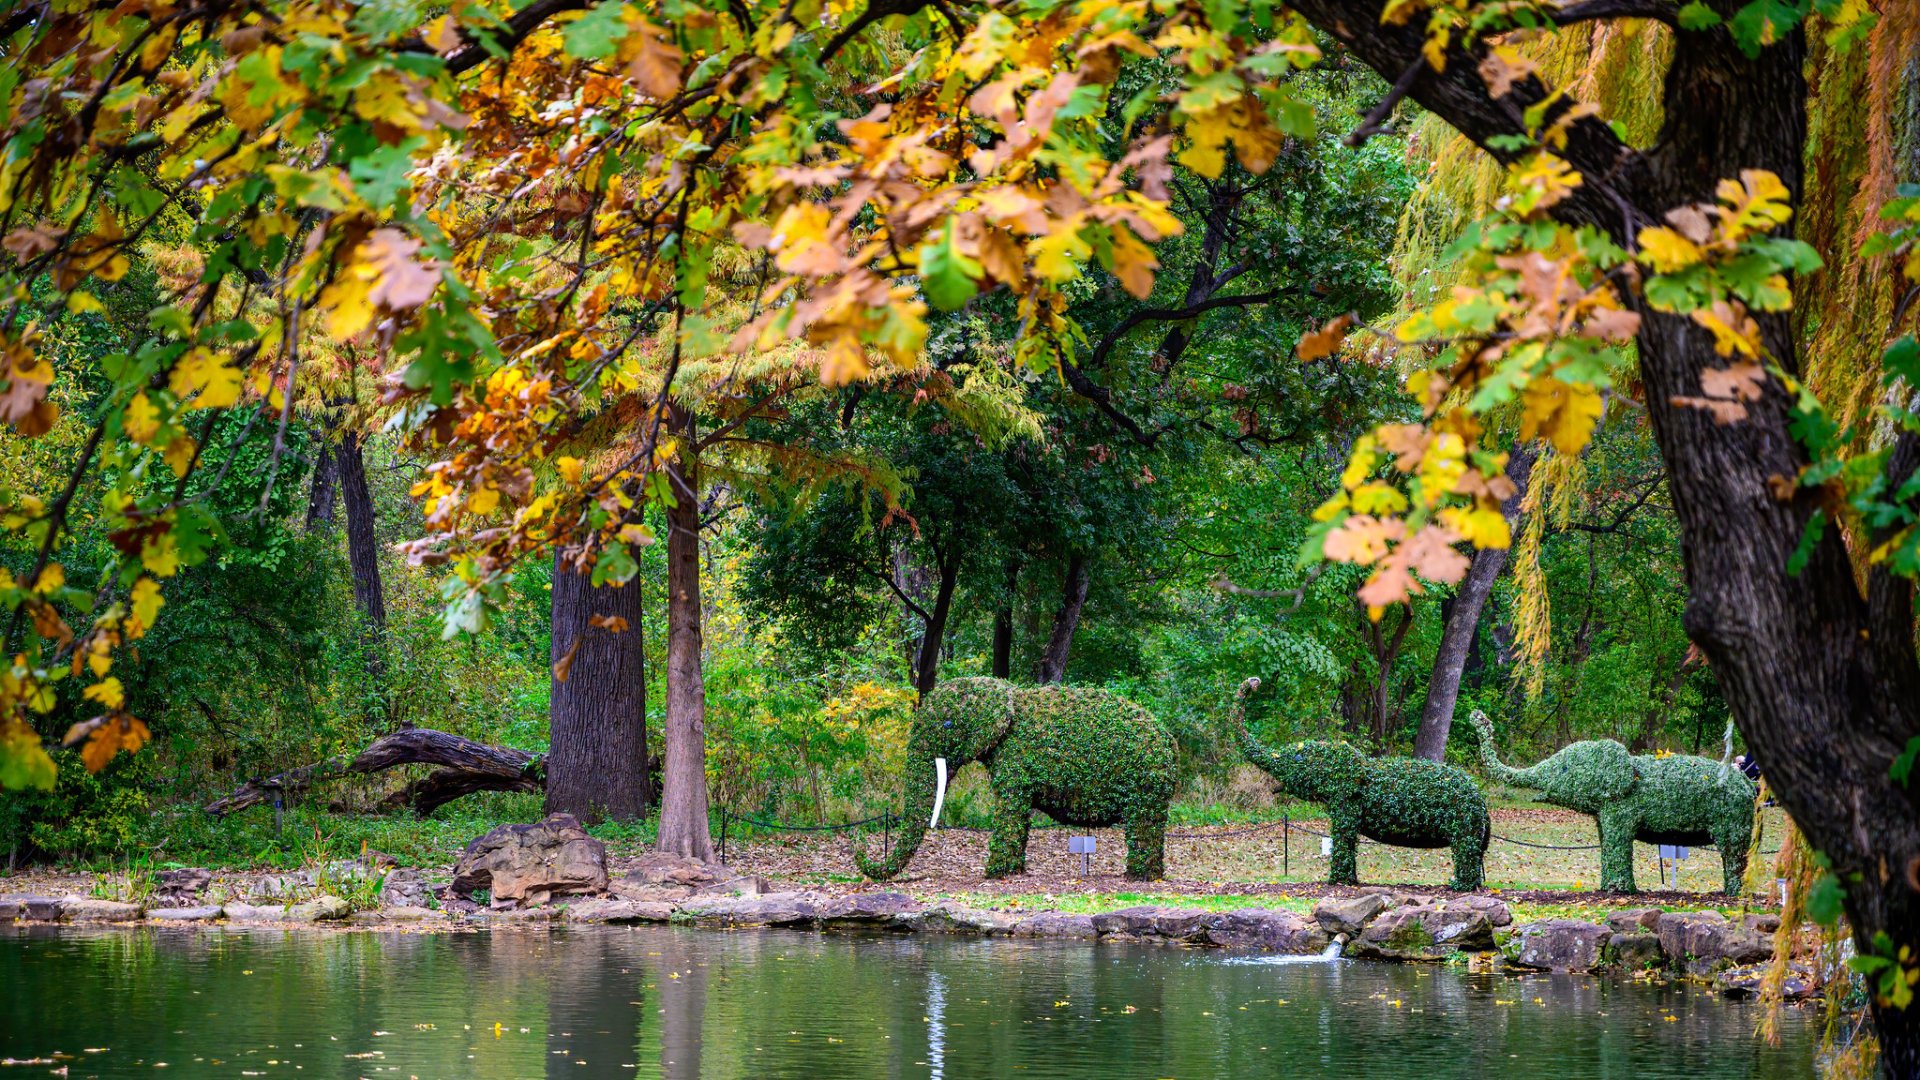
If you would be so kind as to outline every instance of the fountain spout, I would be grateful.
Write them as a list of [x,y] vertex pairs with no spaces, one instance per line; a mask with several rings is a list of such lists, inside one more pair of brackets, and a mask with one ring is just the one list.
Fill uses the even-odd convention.
[[1320,955],[1320,959],[1324,961],[1332,961],[1341,957],[1344,945],[1348,940],[1348,936],[1344,933],[1336,934],[1333,939]]

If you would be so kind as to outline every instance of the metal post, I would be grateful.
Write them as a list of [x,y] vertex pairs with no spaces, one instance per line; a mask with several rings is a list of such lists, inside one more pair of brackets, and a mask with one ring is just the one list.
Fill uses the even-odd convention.
[[729,814],[727,808],[723,806],[720,811],[721,821],[719,852],[719,863],[724,866],[726,862],[726,848]]
[[284,796],[277,791],[273,799],[275,830],[277,837],[281,835],[283,828]]
[[1290,835],[1291,829],[1289,812],[1283,810],[1283,879],[1290,878]]
[[888,810],[883,812],[881,817],[883,828],[883,857],[890,857],[891,850],[890,829],[892,813]]

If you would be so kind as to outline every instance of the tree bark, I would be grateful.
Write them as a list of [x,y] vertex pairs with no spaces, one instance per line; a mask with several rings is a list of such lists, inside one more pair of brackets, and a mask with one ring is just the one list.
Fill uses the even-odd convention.
[[[566,552],[555,553],[551,602],[553,670],[550,699],[550,747],[547,764],[545,811],[571,813],[584,822],[640,819],[653,800],[646,758],[646,702],[642,629],[642,583],[637,576],[622,586],[592,587],[590,573],[576,569]],[[592,623],[593,618],[625,620],[619,632]]]
[[384,634],[386,615],[378,553],[374,509],[366,477],[361,438],[358,432],[348,429],[342,433],[334,456],[337,463],[340,493],[346,513],[349,557],[355,601],[371,631],[376,650]]
[[382,737],[352,758],[339,756],[262,779],[252,780],[203,808],[209,815],[222,816],[268,801],[277,792],[299,792],[327,780],[354,775],[365,775],[408,764],[429,764],[441,767],[388,801],[410,804],[422,817],[450,799],[481,790],[540,791],[544,782],[544,756],[511,748],[478,743],[462,737],[426,728],[411,728]]
[[1018,584],[1020,565],[1018,559],[1008,559],[1005,565],[1005,577],[1004,590],[996,607],[992,643],[992,673],[995,678],[1008,679],[1011,675],[1011,663],[1014,638],[1014,616],[1013,605]]
[[[1415,741],[1414,756],[1436,762],[1443,761],[1465,668],[1474,643],[1486,603],[1507,560],[1507,548],[1485,548],[1475,552],[1468,572],[1450,606],[1428,685],[1428,693]],[[1517,447],[1509,457],[1506,475],[1514,482],[1516,491],[1501,507],[1510,527],[1516,519],[1524,496],[1536,452],[1532,446]]]
[[[1712,665],[1744,735],[1781,802],[1844,886],[1844,912],[1861,953],[1920,951],[1920,786],[1894,782],[1888,768],[1920,730],[1920,666],[1914,651],[1913,583],[1874,565],[1863,597],[1839,528],[1826,528],[1798,574],[1787,569],[1825,496],[1803,488],[1776,497],[1774,481],[1799,477],[1810,457],[1793,432],[1794,394],[1770,377],[1742,420],[1725,424],[1674,401],[1699,394],[1703,371],[1724,367],[1709,332],[1686,317],[1635,304],[1643,323],[1636,343],[1645,402],[1668,473],[1689,588],[1684,625]],[[1806,140],[1805,32],[1797,27],[1748,58],[1724,28],[1678,34],[1665,85],[1665,126],[1646,151],[1625,146],[1599,116],[1573,120],[1559,153],[1585,176],[1585,185],[1552,210],[1565,221],[1595,225],[1623,244],[1677,206],[1713,200],[1715,185],[1747,168],[1772,171],[1800,201]],[[1409,96],[1506,161],[1517,153],[1499,137],[1522,135],[1519,118],[1552,91],[1529,75],[1498,102],[1478,79],[1478,57],[1454,44],[1442,72],[1415,68],[1422,42],[1420,27],[1382,25],[1379,0],[1296,0],[1294,8],[1390,80],[1412,71]],[[1886,1076],[1920,1078],[1920,1007],[1895,1008],[1876,999],[1871,1006]],[[1791,375],[1802,373],[1800,346],[1788,315],[1757,314],[1764,349]],[[1920,436],[1900,434],[1888,464],[1889,491],[1897,489],[1920,459]],[[1709,0],[1722,21],[1739,10],[1738,0]],[[1540,124],[1551,125],[1569,104],[1546,105]]]
[[1073,640],[1086,600],[1090,583],[1090,560],[1084,555],[1076,554],[1070,557],[1066,571],[1062,601],[1055,614],[1050,635],[1036,669],[1036,681],[1042,684],[1063,682],[1070,655]]
[[943,559],[936,550],[936,565],[939,576],[937,584],[934,606],[929,613],[921,640],[915,667],[915,683],[917,691],[923,696],[934,688],[937,682],[940,659],[957,579],[958,555]]
[[667,697],[663,788],[658,841],[660,851],[705,861],[713,859],[708,817],[708,797],[705,772],[703,645],[700,552],[699,478],[695,418],[684,406],[671,405],[666,420],[679,441],[678,451],[666,468],[674,503],[667,511],[668,537],[667,578],[668,604]]
[[331,529],[335,522],[335,515],[338,468],[336,452],[326,433],[322,432],[319,452],[316,458],[310,485],[306,527],[308,533]]

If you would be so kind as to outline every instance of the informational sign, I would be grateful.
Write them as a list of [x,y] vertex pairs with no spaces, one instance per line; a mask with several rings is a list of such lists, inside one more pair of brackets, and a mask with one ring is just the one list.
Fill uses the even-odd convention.
[[1081,873],[1083,878],[1090,874],[1090,860],[1096,849],[1096,838],[1092,836],[1069,836],[1069,853],[1080,855],[1081,863]]
[[1320,854],[1324,857],[1330,857],[1332,853],[1333,840],[1329,837],[1322,837],[1320,844]]
[[1675,862],[1685,861],[1689,855],[1689,850],[1686,846],[1668,845],[1659,845],[1659,858]]

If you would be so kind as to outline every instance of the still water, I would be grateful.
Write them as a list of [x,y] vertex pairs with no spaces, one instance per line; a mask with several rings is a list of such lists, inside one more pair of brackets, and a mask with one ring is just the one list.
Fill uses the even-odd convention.
[[188,1076],[495,1078],[688,1077],[1320,1077],[1428,1080],[1450,1077],[1774,1078],[1811,1076],[1813,1015],[1790,1013],[1777,1049],[1752,1037],[1759,1007],[1725,1002],[1697,988],[1656,988],[1588,977],[1476,975],[1453,969],[1352,962],[1286,965],[1238,960],[1210,951],[1042,942],[612,927],[463,934],[321,933],[252,929],[0,930],[0,1058],[65,1057],[50,1065],[0,1069],[0,1077],[40,1075],[65,1064],[71,1077]]

